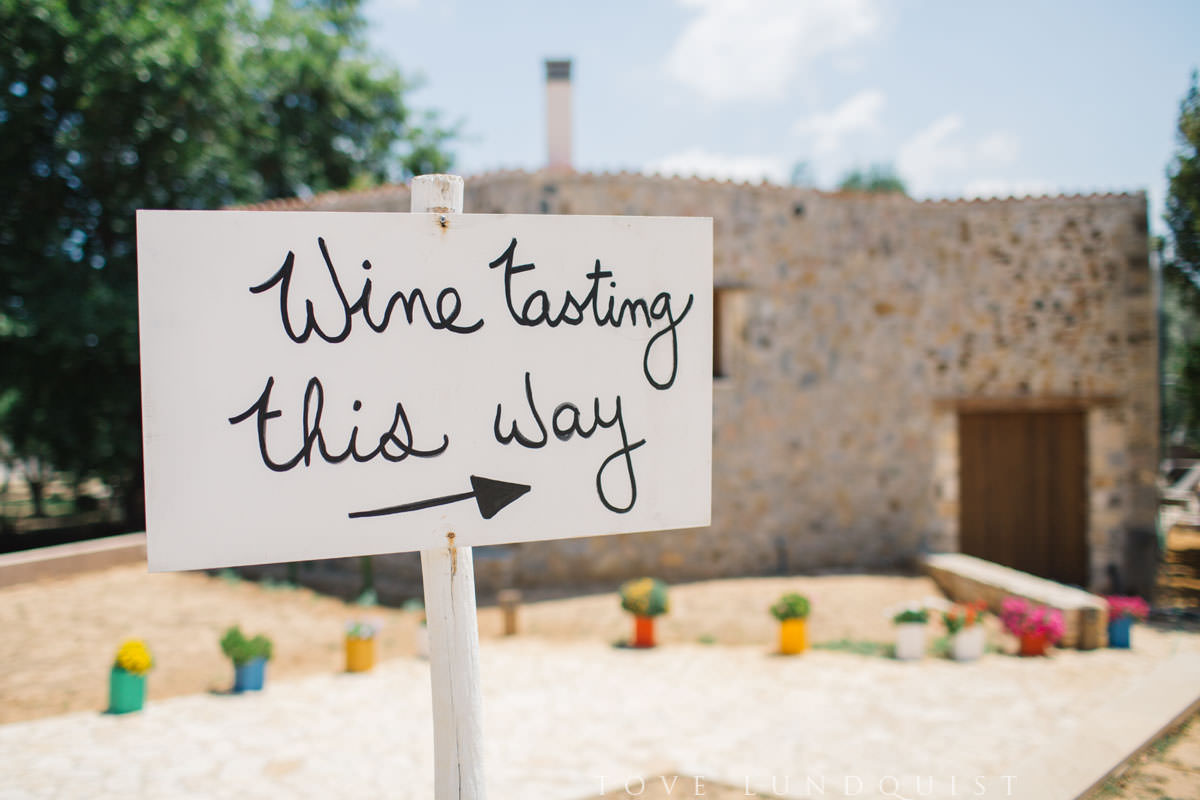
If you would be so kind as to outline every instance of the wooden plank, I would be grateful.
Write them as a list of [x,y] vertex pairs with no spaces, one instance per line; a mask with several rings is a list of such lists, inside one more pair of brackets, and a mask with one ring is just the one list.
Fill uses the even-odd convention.
[[486,796],[484,780],[482,716],[478,631],[472,553],[470,547],[455,548],[452,544],[447,547],[420,551],[429,641],[429,657],[432,689],[435,769],[434,796],[436,800],[483,800]]
[[1067,415],[1063,431],[1063,450],[1060,492],[1060,516],[1058,523],[1062,531],[1061,537],[1060,564],[1065,581],[1082,586],[1087,585],[1090,560],[1087,540],[1088,518],[1086,486],[1086,446],[1085,417],[1082,412]]
[[[472,548],[455,546],[455,533],[448,533],[446,547],[421,550],[422,575],[429,641],[434,732],[435,778],[435,800],[482,800],[486,797],[483,763],[482,704],[479,661],[479,646]],[[459,176],[431,175],[417,177],[412,180],[411,207],[412,212],[462,213],[465,181]]]
[[982,506],[983,498],[978,486],[982,467],[978,452],[980,435],[976,415],[960,414],[958,420],[959,466],[959,549],[964,553],[984,557],[980,543]]
[[1029,525],[1025,533],[1025,542],[1028,549],[1026,571],[1053,579],[1052,560],[1053,542],[1056,535],[1052,522],[1052,497],[1057,475],[1056,455],[1057,417],[1055,413],[1019,414],[1023,422],[1023,456],[1028,468],[1029,477],[1025,502],[1029,503],[1030,513]]
[[1122,401],[1118,395],[1100,394],[1083,395],[1016,396],[1000,397],[961,397],[955,396],[935,398],[933,402],[936,409],[970,413],[1057,411],[1077,411],[1095,407],[1116,406]]

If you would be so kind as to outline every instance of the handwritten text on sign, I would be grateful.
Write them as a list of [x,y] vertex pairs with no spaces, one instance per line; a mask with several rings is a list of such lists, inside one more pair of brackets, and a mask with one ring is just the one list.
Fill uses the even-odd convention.
[[159,571],[405,551],[442,545],[451,530],[460,544],[473,545],[708,525],[711,461],[712,229],[709,219],[476,215],[419,214],[263,212],[138,212],[139,290],[150,564]]

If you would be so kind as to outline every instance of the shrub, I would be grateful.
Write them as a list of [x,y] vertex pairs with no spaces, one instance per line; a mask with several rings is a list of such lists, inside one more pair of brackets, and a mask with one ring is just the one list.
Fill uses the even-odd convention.
[[235,665],[242,665],[259,658],[269,660],[272,656],[272,642],[266,637],[260,634],[248,639],[244,635],[239,626],[233,626],[227,630],[220,640],[221,649],[225,655],[233,661]]
[[622,585],[619,590],[622,608],[637,616],[656,616],[666,613],[669,609],[666,584],[660,580],[648,577],[629,581]]
[[771,614],[780,621],[791,619],[804,619],[810,614],[810,603],[807,597],[798,593],[789,593],[784,595],[769,608]]
[[347,637],[355,639],[372,639],[379,633],[381,626],[380,622],[368,620],[353,620],[346,623],[346,633]]
[[903,610],[893,616],[893,621],[895,624],[916,623],[924,624],[928,622],[929,615],[928,610],[923,607],[911,607]]

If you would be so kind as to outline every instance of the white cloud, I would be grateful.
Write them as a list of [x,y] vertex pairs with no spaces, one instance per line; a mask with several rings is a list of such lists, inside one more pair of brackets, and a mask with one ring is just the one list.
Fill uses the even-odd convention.
[[880,91],[871,89],[859,92],[829,112],[819,112],[795,122],[793,129],[798,134],[811,136],[813,140],[813,154],[820,157],[829,155],[837,151],[843,139],[852,134],[877,130],[880,126],[880,117],[884,104],[884,95]]
[[950,113],[938,119],[906,141],[900,148],[897,161],[897,169],[914,191],[920,193],[922,185],[934,181],[940,174],[961,169],[967,165],[967,153],[962,145],[954,141],[956,133],[963,127],[962,117],[956,113]]
[[997,164],[1009,164],[1015,162],[1019,153],[1019,144],[1014,136],[1006,132],[1001,131],[992,134],[980,140],[977,146],[977,151],[981,157]]
[[779,99],[792,80],[810,64],[822,56],[839,54],[873,35],[882,24],[876,0],[678,0],[683,6],[699,10],[697,15],[687,24],[667,56],[666,67],[672,77],[712,101]]
[[698,146],[687,150],[668,155],[646,165],[644,172],[672,175],[742,181],[758,181],[765,178],[778,183],[786,183],[790,167],[781,158],[758,155],[732,155],[713,153]]
[[997,178],[995,179],[980,179],[969,181],[966,185],[963,193],[965,197],[1014,197],[1052,195],[1058,193],[1058,188],[1051,182],[1038,179],[1019,179]]
[[[994,188],[999,193],[1008,193],[1005,188],[1040,187],[1042,183],[1037,181],[999,181],[988,179],[967,180],[964,174],[980,169],[989,170],[1016,162],[1019,154],[1019,140],[1006,131],[996,131],[981,137],[965,136],[965,121],[959,113],[948,113],[937,119],[911,137],[901,145],[897,160],[897,169],[913,193],[918,195],[956,193],[966,180],[967,187],[976,186],[987,192]],[[973,194],[969,187],[966,194]]]

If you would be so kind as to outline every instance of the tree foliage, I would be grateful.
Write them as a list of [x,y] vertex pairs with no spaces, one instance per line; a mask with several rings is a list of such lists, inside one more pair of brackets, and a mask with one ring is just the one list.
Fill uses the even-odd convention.
[[815,181],[811,164],[806,160],[799,160],[794,163],[791,172],[789,182],[791,186],[798,187],[810,187],[815,186]]
[[1197,74],[1193,73],[1189,89],[1181,103],[1177,129],[1178,150],[1168,169],[1168,189],[1165,206],[1165,218],[1168,228],[1168,238],[1162,249],[1164,329],[1163,344],[1164,349],[1163,424],[1168,443],[1200,445],[1200,90]]
[[864,169],[856,168],[847,173],[839,183],[839,191],[859,191],[875,193],[894,193],[907,194],[907,189],[905,183],[890,164],[874,164]]
[[1200,282],[1200,87],[1196,73],[1193,73],[1190,87],[1181,104],[1177,128],[1178,150],[1168,171],[1168,192],[1165,205],[1165,217],[1171,238],[1170,271],[1177,274],[1174,279],[1188,277],[1195,288]]
[[0,361],[0,433],[16,458],[35,466],[49,464],[78,478],[99,475],[123,498],[130,523],[137,523],[141,513],[141,455],[134,211],[139,208],[209,208],[405,178],[451,166],[443,147],[452,136],[431,114],[415,116],[403,100],[410,86],[395,69],[368,53],[360,0],[276,0],[269,8],[244,0],[0,0]]

